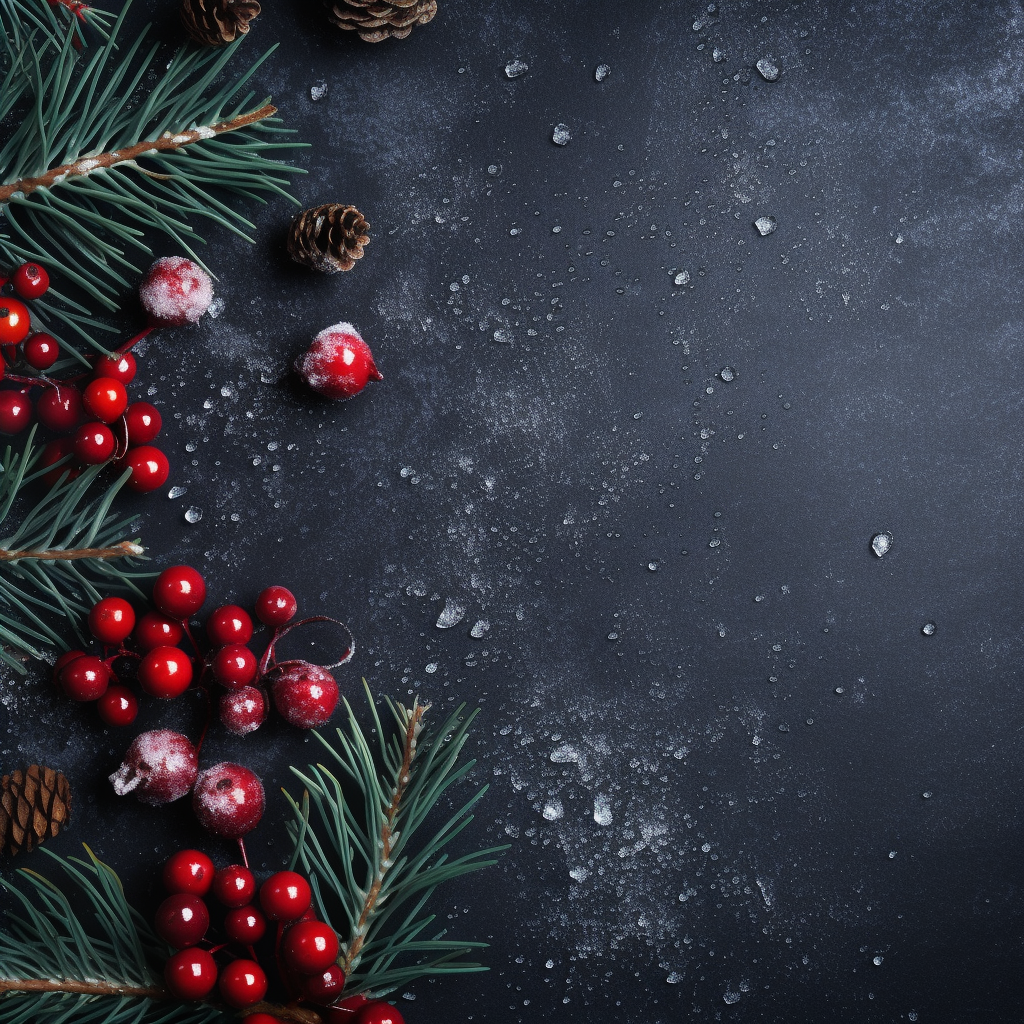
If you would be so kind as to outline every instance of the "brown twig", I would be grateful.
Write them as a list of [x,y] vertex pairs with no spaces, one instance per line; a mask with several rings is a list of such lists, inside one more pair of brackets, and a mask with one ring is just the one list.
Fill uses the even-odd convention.
[[47,561],[91,559],[111,560],[126,557],[135,557],[143,554],[145,550],[142,546],[129,541],[123,541],[113,547],[105,548],[59,549],[35,550],[12,550],[0,549],[0,561],[36,560]]
[[0,979],[0,993],[11,992],[63,992],[101,996],[108,995],[136,998],[163,999],[170,998],[166,989],[159,987],[136,987],[97,981],[38,979]]
[[250,1014],[264,1013],[288,1024],[322,1024],[323,1018],[318,1012],[298,1006],[285,1006],[262,1002],[246,1008],[245,1013]]
[[403,746],[403,759],[398,781],[385,814],[385,819],[378,842],[379,853],[374,881],[365,897],[361,913],[354,929],[350,942],[346,944],[344,954],[338,962],[347,978],[358,962],[360,952],[365,940],[369,920],[375,910],[385,876],[390,866],[395,823],[400,810],[401,802],[411,780],[411,768],[416,755],[416,739],[420,729],[421,720],[430,705],[413,704],[407,725]]
[[40,188],[48,188],[69,177],[88,175],[94,171],[133,161],[149,153],[175,151],[196,142],[241,129],[276,114],[276,108],[268,103],[257,110],[214,125],[183,131],[177,134],[166,132],[157,139],[140,142],[128,147],[90,157],[83,157],[74,162],[56,167],[39,176],[19,179],[0,187],[0,204],[6,203],[16,194],[28,195]]

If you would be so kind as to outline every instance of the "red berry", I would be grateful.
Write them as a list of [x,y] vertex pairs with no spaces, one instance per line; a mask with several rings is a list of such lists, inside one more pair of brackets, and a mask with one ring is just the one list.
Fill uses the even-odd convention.
[[267,625],[277,627],[285,624],[293,619],[297,612],[297,602],[291,591],[284,587],[275,585],[268,587],[261,592],[256,601],[256,614],[260,621]]
[[241,1019],[241,1024],[284,1024],[279,1018],[267,1013],[260,1012],[258,1013],[250,1014]]
[[207,637],[212,645],[247,644],[253,634],[253,623],[247,612],[237,605],[225,605],[212,612],[206,623]]
[[274,670],[272,689],[274,704],[278,711],[291,725],[304,729],[315,728],[327,722],[335,710],[339,695],[338,685],[331,673],[322,667],[303,661],[281,662]]
[[128,404],[127,392],[124,386],[119,380],[109,377],[98,377],[87,383],[82,394],[83,406],[88,413],[105,423],[112,423],[124,413]]
[[18,344],[23,341],[30,331],[30,317],[28,309],[24,304],[16,299],[5,296],[0,296],[0,345],[11,345]]
[[167,480],[169,473],[169,463],[165,454],[156,447],[144,445],[127,450],[122,466],[132,469],[132,474],[126,483],[129,488],[140,493],[148,493],[162,486]]
[[215,835],[227,838],[239,838],[254,829],[263,815],[265,803],[264,791],[260,779],[249,769],[235,763],[222,762],[202,772],[197,778],[193,795],[193,808],[202,826]]
[[153,925],[158,935],[174,948],[180,949],[197,944],[206,934],[210,921],[208,909],[201,898],[191,893],[176,893],[167,897],[157,909]]
[[72,660],[61,669],[59,678],[61,686],[67,696],[74,700],[84,702],[98,700],[106,691],[110,681],[110,671],[104,662],[96,656],[84,655]]
[[46,333],[39,332],[30,335],[23,344],[23,354],[26,362],[33,368],[39,371],[44,371],[50,368],[56,361],[59,355],[59,344],[54,337]]
[[36,402],[35,410],[38,419],[43,426],[56,433],[67,433],[76,427],[83,418],[83,406],[81,393],[74,385],[62,384],[58,387],[48,387]]
[[238,689],[249,685],[256,678],[258,666],[255,655],[249,648],[238,644],[228,644],[217,651],[213,656],[211,664],[214,677],[218,683],[229,689]]
[[54,487],[64,478],[65,483],[75,480],[81,474],[81,468],[67,461],[74,453],[73,442],[68,438],[60,438],[47,443],[44,447],[40,460],[40,468],[54,467],[42,476],[47,486]]
[[118,645],[133,631],[136,619],[132,606],[124,599],[117,597],[108,597],[97,602],[90,611],[88,620],[89,628],[95,638],[107,645]]
[[257,907],[250,905],[246,905],[228,910],[224,918],[224,930],[229,939],[245,945],[253,945],[261,939],[266,932],[267,924],[266,919],[261,911]]
[[311,389],[327,397],[342,400],[351,398],[360,392],[370,380],[381,381],[383,377],[376,368],[371,351],[356,329],[350,323],[339,323],[320,332],[308,350],[298,357],[295,367],[301,378]]
[[204,579],[199,572],[190,566],[180,565],[170,567],[162,572],[155,582],[153,589],[153,601],[157,608],[166,615],[174,619],[181,620],[189,618],[199,610],[205,600],[206,590]]
[[163,257],[152,264],[139,288],[139,295],[142,306],[148,316],[151,326],[158,327],[180,326],[197,323],[212,301],[213,295],[212,280],[207,272],[190,260],[182,257]]
[[368,996],[362,993],[344,999],[323,1012],[325,1024],[352,1024],[355,1013],[364,1007],[371,1001]]
[[27,396],[18,391],[6,390],[0,392],[0,432],[10,435],[14,435],[22,431],[31,423],[33,415],[32,403]]
[[108,461],[114,454],[116,447],[116,441],[113,433],[109,427],[101,423],[89,423],[81,426],[77,429],[73,443],[75,454],[79,461],[86,465],[98,465]]
[[196,780],[198,768],[198,758],[195,748],[185,736],[171,730],[154,730],[142,733],[131,744],[119,769],[109,777],[115,791],[120,797],[132,791],[144,803],[159,805],[177,800],[191,790]]
[[211,859],[204,852],[193,849],[185,849],[172,854],[165,863],[162,872],[162,879],[165,889],[170,893],[186,893],[202,897],[210,890],[216,876],[215,868]]
[[199,948],[183,949],[172,955],[165,964],[164,977],[168,990],[178,999],[192,1001],[204,999],[213,989],[217,982],[218,974],[217,967],[212,955],[208,951]]
[[135,377],[137,370],[136,361],[132,353],[117,353],[113,356],[101,356],[95,365],[93,373],[95,378],[111,378],[125,385],[129,384]]
[[341,967],[337,963],[333,963],[324,969],[303,980],[303,994],[305,998],[316,1004],[324,1006],[334,1003],[343,991],[346,979]]
[[85,652],[77,649],[72,649],[60,655],[54,664],[53,669],[53,678],[55,682],[59,683],[59,676],[62,669],[72,661],[80,657],[85,656]]
[[47,290],[49,286],[49,277],[47,271],[36,263],[24,263],[16,268],[11,277],[11,282],[16,293],[23,299],[32,300],[40,298]]
[[229,1006],[238,1009],[253,1005],[261,1001],[266,993],[268,985],[266,976],[259,964],[250,960],[240,959],[231,962],[224,967],[219,978],[219,990],[222,998]]
[[256,883],[252,872],[246,867],[239,865],[230,865],[217,871],[214,877],[212,892],[213,897],[226,907],[235,908],[243,907],[251,902],[256,892]]
[[125,411],[124,417],[128,435],[129,443],[133,445],[146,445],[157,437],[162,427],[162,417],[159,411],[149,403],[140,401],[130,404]]
[[265,881],[260,890],[260,904],[270,920],[293,921],[301,917],[311,905],[312,893],[309,883],[298,873],[291,871],[278,871]]
[[137,716],[138,710],[138,701],[134,694],[127,687],[117,684],[109,686],[107,690],[97,701],[97,710],[102,721],[107,725],[113,727],[122,727],[132,724]]
[[193,676],[192,664],[187,655],[176,647],[162,646],[152,649],[144,655],[138,666],[138,681],[143,690],[152,696],[165,699],[172,699],[184,693],[191,683]]
[[231,689],[221,695],[218,708],[220,721],[231,733],[238,735],[245,735],[259,728],[266,716],[266,709],[263,694],[259,689],[251,686],[244,686],[237,689]]
[[404,1024],[404,1018],[393,1005],[379,1001],[372,1001],[359,1010],[352,1019],[352,1024]]
[[184,637],[184,631],[179,622],[152,611],[146,611],[138,621],[135,627],[134,636],[136,643],[142,652],[146,652],[160,646],[177,646]]
[[291,926],[285,934],[281,947],[281,951],[286,964],[294,971],[301,974],[312,975],[325,971],[338,958],[339,946],[337,935],[329,925],[321,921],[311,920],[299,922]]

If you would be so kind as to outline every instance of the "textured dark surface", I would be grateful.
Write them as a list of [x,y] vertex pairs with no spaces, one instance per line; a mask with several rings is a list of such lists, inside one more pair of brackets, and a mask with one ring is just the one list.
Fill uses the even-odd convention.
[[[267,5],[244,46],[282,44],[258,78],[304,141],[301,203],[353,202],[372,224],[366,258],[349,274],[323,278],[288,264],[282,247],[291,212],[280,202],[259,213],[255,248],[211,232],[208,258],[226,305],[217,318],[150,343],[141,375],[154,381],[182,499],[144,501],[144,535],[161,562],[190,561],[207,572],[213,599],[250,599],[270,581],[293,587],[306,610],[346,617],[361,645],[342,677],[353,693],[360,674],[379,692],[482,705],[475,755],[492,787],[466,843],[511,842],[504,864],[439,901],[455,932],[492,942],[489,974],[415,987],[400,1004],[410,1024],[535,1021],[1018,1021],[1022,962],[1021,681],[1021,110],[1024,14],[1018,4],[726,4],[712,17],[696,4],[445,0],[435,21],[404,40],[370,47],[333,33],[314,4]],[[77,819],[55,848],[87,841],[124,870],[136,893],[152,887],[155,863],[176,844],[200,841],[184,806],[155,811],[116,801],[103,780],[128,744],[33,681],[9,698],[5,766],[42,760],[66,771],[79,794]],[[341,319],[358,324],[386,379],[345,406],[314,400],[287,381],[287,364],[316,331]],[[273,793],[313,748],[274,726],[241,741],[212,736],[208,753],[251,763]],[[280,863],[278,799],[251,844],[258,865]],[[466,606],[465,620],[445,631],[434,625],[448,597]],[[145,724],[186,720],[178,706],[147,709]],[[753,67],[769,53],[782,71],[770,84]],[[868,545],[879,529],[895,536],[883,560]],[[762,239],[751,222],[774,215],[778,231]],[[503,67],[518,57],[530,70],[510,81]],[[557,122],[573,132],[567,147],[551,144]]]

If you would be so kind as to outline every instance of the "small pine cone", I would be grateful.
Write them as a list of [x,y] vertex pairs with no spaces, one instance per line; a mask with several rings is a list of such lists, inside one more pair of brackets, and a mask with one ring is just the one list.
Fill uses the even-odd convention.
[[72,793],[67,778],[61,773],[47,767],[33,765],[24,771],[16,771],[0,778],[0,852],[13,856],[23,849],[31,851],[48,837],[57,835],[70,818]]
[[287,249],[293,260],[324,273],[335,273],[352,269],[356,260],[362,258],[364,248],[370,241],[368,234],[369,226],[363,216],[355,207],[338,204],[325,204],[301,212],[292,223],[287,241]]
[[415,25],[429,23],[437,12],[437,0],[325,0],[330,20],[340,29],[356,31],[362,40],[377,43],[389,38],[401,39],[408,36]]
[[201,45],[220,46],[233,42],[238,36],[248,33],[250,22],[260,14],[261,8],[257,0],[182,0],[180,10],[181,20],[189,36]]

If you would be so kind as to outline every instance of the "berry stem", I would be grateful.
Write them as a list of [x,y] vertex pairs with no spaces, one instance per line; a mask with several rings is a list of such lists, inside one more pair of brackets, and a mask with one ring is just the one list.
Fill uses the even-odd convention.
[[136,344],[145,338],[155,328],[151,327],[147,327],[133,337],[116,351],[120,354],[126,353]]
[[0,562],[6,561],[10,562],[28,559],[46,561],[92,559],[109,560],[126,557],[137,557],[144,553],[144,547],[129,541],[123,541],[113,547],[105,548],[58,549],[36,550],[32,549],[16,550],[0,549]]
[[237,841],[243,865],[247,870],[249,867],[249,863],[243,837],[238,837]]

